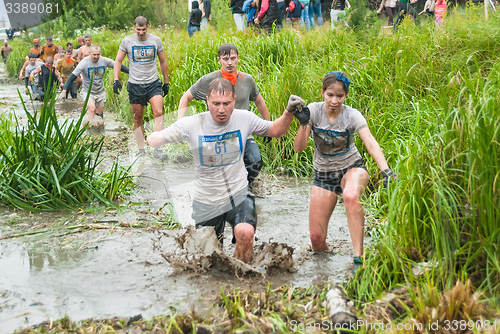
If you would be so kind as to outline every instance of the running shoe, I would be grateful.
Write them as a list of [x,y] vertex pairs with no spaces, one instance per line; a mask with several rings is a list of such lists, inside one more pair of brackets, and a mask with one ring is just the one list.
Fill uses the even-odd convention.
[[137,157],[141,157],[146,156],[146,150],[144,149],[139,149],[137,153]]
[[354,267],[353,271],[353,275],[355,275],[355,274],[358,269],[359,268],[363,266],[363,258],[361,257],[354,257],[353,259]]
[[155,150],[153,155],[154,157],[155,158],[159,160],[168,160],[168,154],[163,152],[161,149],[156,149],[158,150]]

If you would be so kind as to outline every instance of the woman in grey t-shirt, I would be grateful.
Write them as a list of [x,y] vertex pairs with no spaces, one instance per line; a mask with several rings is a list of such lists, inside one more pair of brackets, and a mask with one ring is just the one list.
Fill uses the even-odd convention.
[[321,91],[324,101],[309,104],[310,116],[308,124],[302,122],[295,139],[294,146],[295,151],[300,152],[304,150],[307,145],[309,135],[312,129],[315,148],[313,161],[315,176],[311,193],[309,216],[309,223],[310,235],[313,251],[317,252],[328,250],[328,246],[326,242],[328,222],[337,202],[337,196],[342,193],[345,206],[349,229],[354,249],[354,258],[355,270],[362,264],[363,248],[364,211],[360,199],[369,181],[369,175],[365,167],[361,156],[354,144],[354,138],[356,131],[368,150],[384,174],[384,185],[393,174],[387,163],[384,155],[378,143],[372,135],[362,114],[357,110],[343,104],[347,96],[350,82],[343,72],[332,71],[323,78],[323,86]]

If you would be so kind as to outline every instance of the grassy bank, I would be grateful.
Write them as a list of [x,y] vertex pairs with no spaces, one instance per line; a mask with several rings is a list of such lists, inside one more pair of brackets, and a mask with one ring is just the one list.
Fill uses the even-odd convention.
[[[214,31],[187,39],[187,33],[172,30],[152,31],[163,39],[169,63],[171,90],[165,100],[165,112],[174,112],[181,96],[200,76],[217,69],[216,54],[219,45],[229,41],[238,47],[241,57],[238,69],[253,75],[274,119],[280,116],[291,93],[301,95],[307,102],[320,101],[321,77],[330,70],[343,70],[350,76],[352,83],[346,103],[360,110],[364,115],[374,136],[379,142],[391,166],[400,176],[387,192],[380,185],[380,175],[376,165],[360,141],[355,142],[364,157],[372,179],[365,199],[373,224],[371,231],[375,244],[366,251],[367,258],[364,267],[345,287],[360,309],[380,297],[382,293],[402,285],[411,288],[407,295],[416,307],[403,309],[397,319],[407,321],[439,304],[438,294],[453,289],[458,281],[469,284],[468,289],[482,292],[485,299],[491,301],[490,308],[495,307],[500,290],[500,159],[500,61],[500,16],[492,14],[485,22],[480,7],[468,7],[464,10],[451,11],[442,30],[429,21],[417,28],[412,24],[405,24],[396,32],[374,28],[359,31],[322,29],[309,32],[286,30],[271,36],[252,32]],[[294,153],[292,144],[298,125],[295,121],[287,135],[261,148],[267,171],[272,172],[281,167],[297,175],[310,174],[313,149],[312,142],[301,155]],[[105,31],[94,34],[94,41],[102,46],[104,55],[113,59],[123,35]],[[112,77],[109,73],[106,83],[109,100],[120,118],[130,114],[125,92],[116,97],[111,91]],[[204,103],[196,102],[197,112],[204,110]],[[465,319],[468,313],[463,312],[456,315]]]

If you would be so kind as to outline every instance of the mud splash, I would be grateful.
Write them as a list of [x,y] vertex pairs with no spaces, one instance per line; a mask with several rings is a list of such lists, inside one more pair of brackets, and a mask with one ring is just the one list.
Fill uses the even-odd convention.
[[181,271],[189,270],[197,272],[204,272],[214,269],[233,275],[239,278],[259,277],[264,279],[273,272],[285,270],[289,272],[296,272],[294,266],[293,253],[294,249],[286,244],[273,242],[261,244],[255,251],[254,258],[252,262],[248,264],[228,255],[223,251],[214,231],[213,227],[205,227],[198,229],[189,226],[186,232],[177,238],[176,241],[180,248],[179,252],[171,253],[163,253],[162,257],[174,267],[177,273]]

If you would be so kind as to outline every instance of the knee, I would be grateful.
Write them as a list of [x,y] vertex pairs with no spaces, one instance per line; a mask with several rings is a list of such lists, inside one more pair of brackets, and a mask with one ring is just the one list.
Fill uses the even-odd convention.
[[237,243],[241,243],[245,246],[250,246],[253,244],[254,232],[254,228],[252,225],[248,224],[239,224],[235,227],[234,234],[235,232],[236,241]]
[[143,113],[137,112],[136,111],[133,115],[134,122],[137,123],[142,124],[143,118]]
[[359,205],[360,205],[360,198],[358,194],[356,192],[352,191],[344,191],[343,196],[343,201],[346,208],[347,209],[354,206]]

